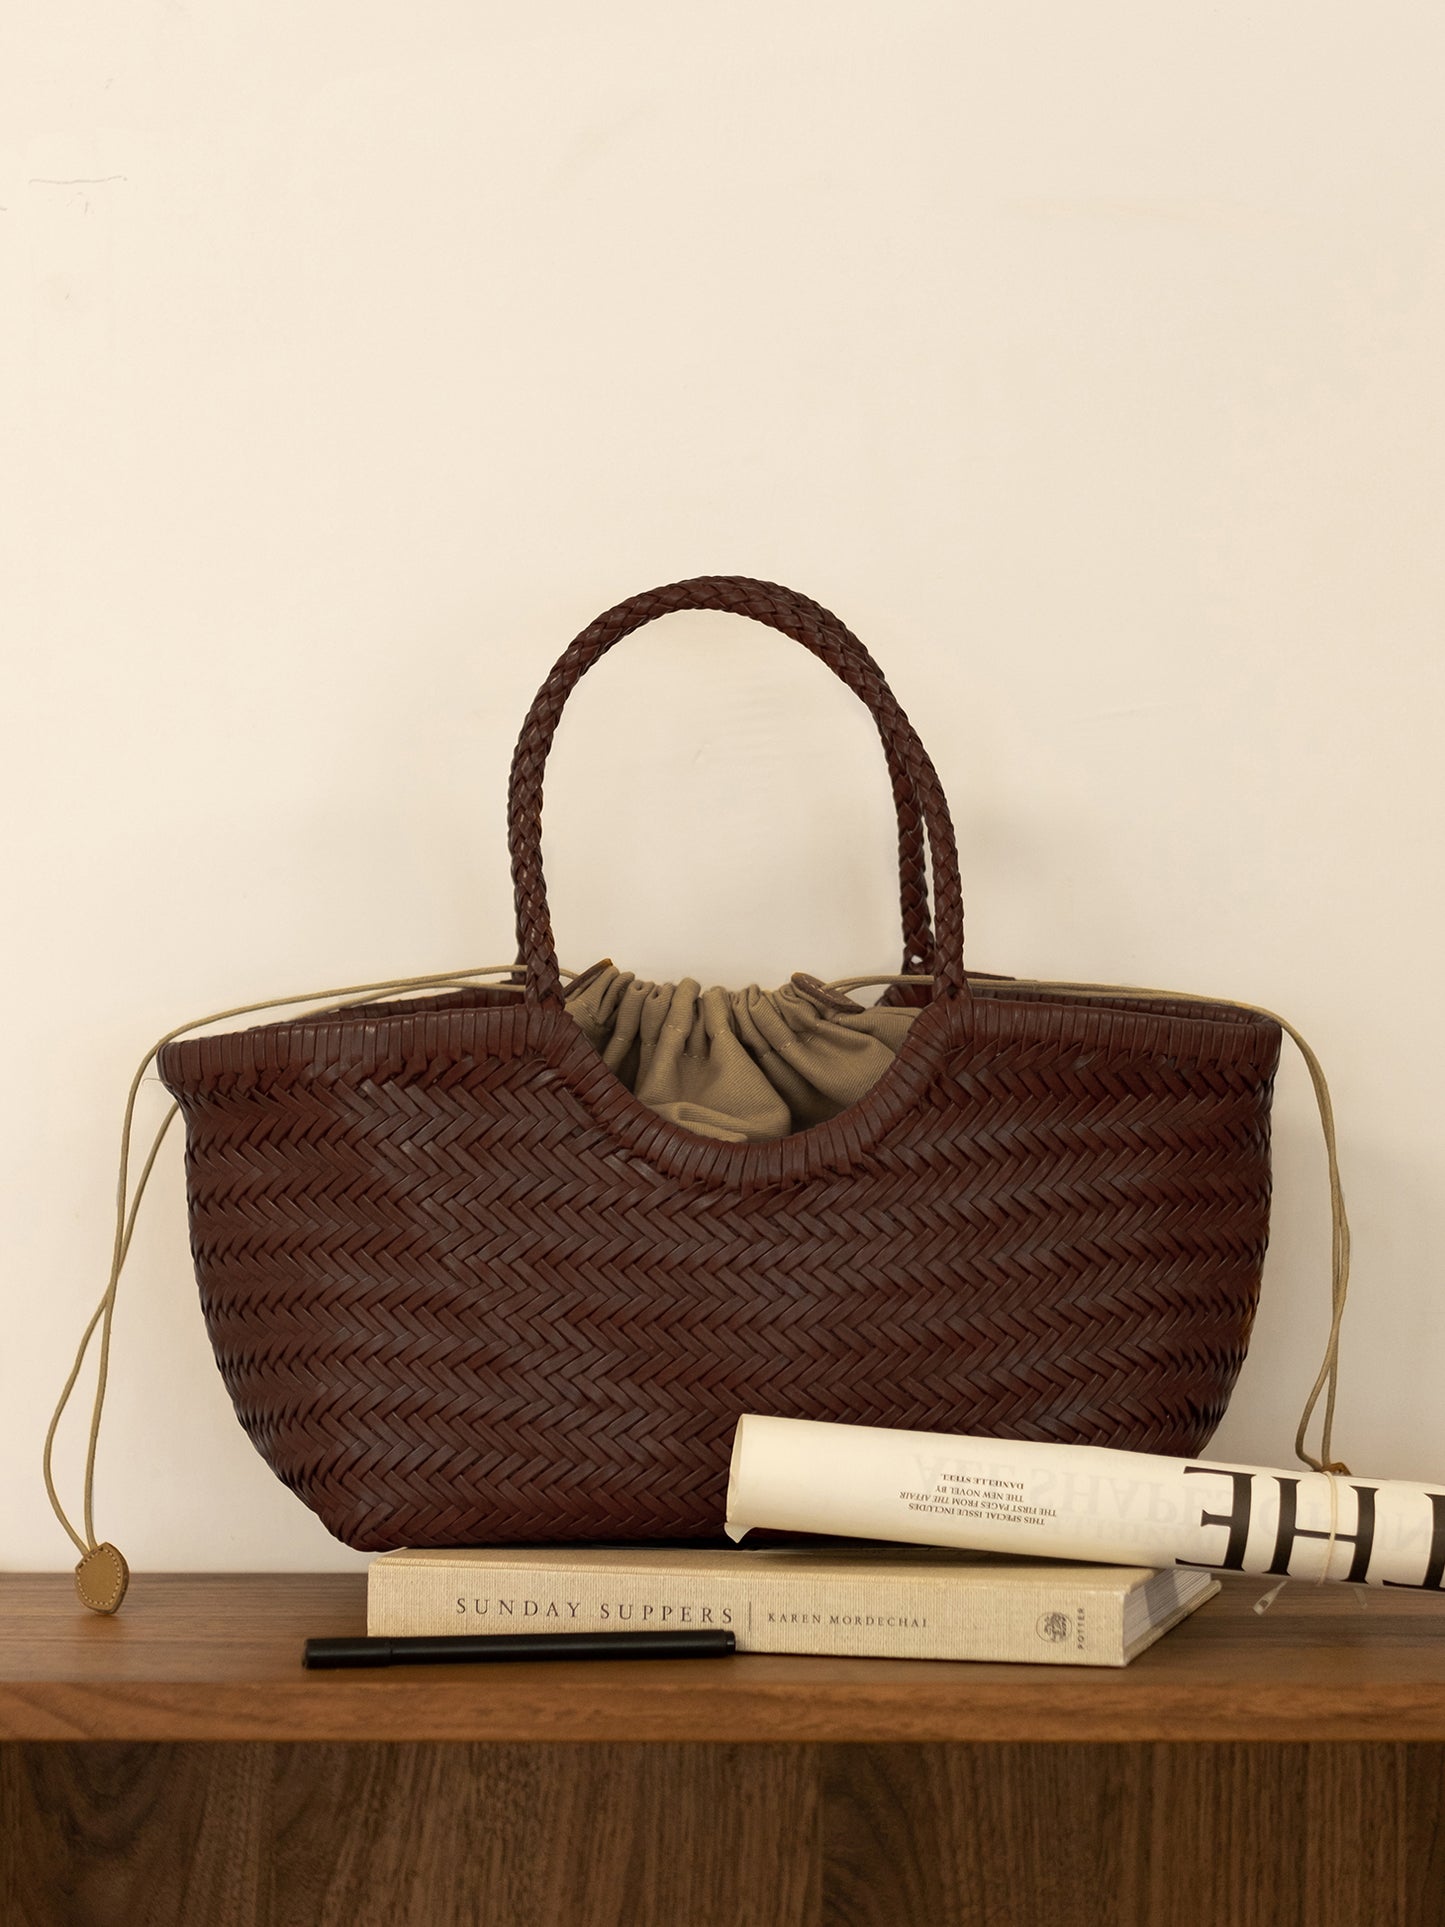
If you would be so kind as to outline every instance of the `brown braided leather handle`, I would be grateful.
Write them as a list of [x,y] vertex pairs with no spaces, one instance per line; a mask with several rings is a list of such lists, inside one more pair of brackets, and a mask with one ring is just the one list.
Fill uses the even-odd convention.
[[[530,1003],[560,1003],[560,984],[540,851],[543,773],[565,700],[582,676],[623,637],[661,615],[685,609],[710,609],[745,615],[771,626],[806,647],[858,695],[875,719],[884,746],[899,815],[901,888],[907,959],[932,952],[935,997],[968,995],[962,964],[962,904],[955,842],[947,805],[931,761],[866,648],[835,616],[795,591],[747,577],[696,577],[634,596],[601,615],[576,638],[553,667],[526,717],[513,760],[509,792],[509,837],[517,911],[518,954],[526,966],[526,996]],[[927,899],[918,826],[920,814],[932,848],[938,919],[937,940],[927,942]]]
[[[885,741],[884,749],[895,805],[898,833],[899,893],[903,948],[900,972],[905,975],[933,973],[936,963],[930,909],[922,820],[913,781],[892,744]],[[883,673],[859,638],[830,611],[800,593],[777,585],[759,583],[754,586],[767,588],[775,605],[792,604],[802,619],[834,633],[840,649],[855,655],[881,682]],[[555,675],[577,646],[575,642],[554,669]],[[640,603],[643,597],[629,599]]]

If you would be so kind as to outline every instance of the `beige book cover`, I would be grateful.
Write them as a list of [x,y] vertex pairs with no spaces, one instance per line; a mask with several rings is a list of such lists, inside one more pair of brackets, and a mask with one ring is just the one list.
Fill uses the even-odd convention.
[[368,1572],[368,1633],[377,1636],[715,1627],[731,1630],[743,1652],[1036,1662],[1122,1666],[1220,1589],[1208,1572],[1074,1564],[920,1548],[850,1546],[732,1550],[594,1547],[403,1550],[375,1558]]

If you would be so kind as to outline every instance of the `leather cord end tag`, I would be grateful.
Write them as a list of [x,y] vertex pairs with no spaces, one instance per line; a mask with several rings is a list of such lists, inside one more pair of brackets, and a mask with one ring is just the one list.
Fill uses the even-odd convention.
[[91,1610],[103,1614],[112,1614],[119,1608],[129,1584],[129,1569],[123,1556],[113,1544],[105,1542],[87,1552],[75,1568],[76,1591],[82,1603]]
[[816,1004],[826,1009],[842,1013],[857,1014],[863,1009],[852,997],[824,983],[814,975],[802,971],[793,973],[790,981],[795,988]]

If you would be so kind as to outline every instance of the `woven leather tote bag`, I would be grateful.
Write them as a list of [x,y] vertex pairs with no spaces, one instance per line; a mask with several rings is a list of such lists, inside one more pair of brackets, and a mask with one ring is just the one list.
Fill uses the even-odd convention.
[[[521,965],[515,982],[168,1043],[158,1063],[185,1116],[192,1247],[208,1331],[239,1418],[270,1466],[341,1539],[357,1548],[708,1536],[720,1531],[732,1429],[742,1412],[1197,1454],[1220,1419],[1242,1361],[1257,1301],[1270,1200],[1268,1113],[1281,1036],[1270,1018],[1231,1005],[1126,995],[1102,997],[967,975],[955,834],[934,768],[870,655],[836,618],[799,594],[739,577],[677,583],[621,603],[583,630],[551,671],[526,718],[512,768],[508,819]],[[860,697],[879,726],[899,811],[906,970],[932,972],[902,1046],[867,1094],[825,1122],[770,1142],[717,1142],[655,1115],[608,1069],[565,1008],[540,855],[543,771],[562,709],[580,676],[633,629],[681,608],[734,611],[767,623],[812,651]],[[931,849],[934,901],[929,915],[919,824]]]

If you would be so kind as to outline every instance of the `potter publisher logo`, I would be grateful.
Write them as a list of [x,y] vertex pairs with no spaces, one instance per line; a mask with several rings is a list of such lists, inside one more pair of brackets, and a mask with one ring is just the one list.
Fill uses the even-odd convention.
[[1036,1630],[1040,1638],[1051,1643],[1060,1643],[1068,1639],[1071,1629],[1071,1622],[1069,1616],[1063,1612],[1055,1611],[1042,1615],[1038,1620]]

